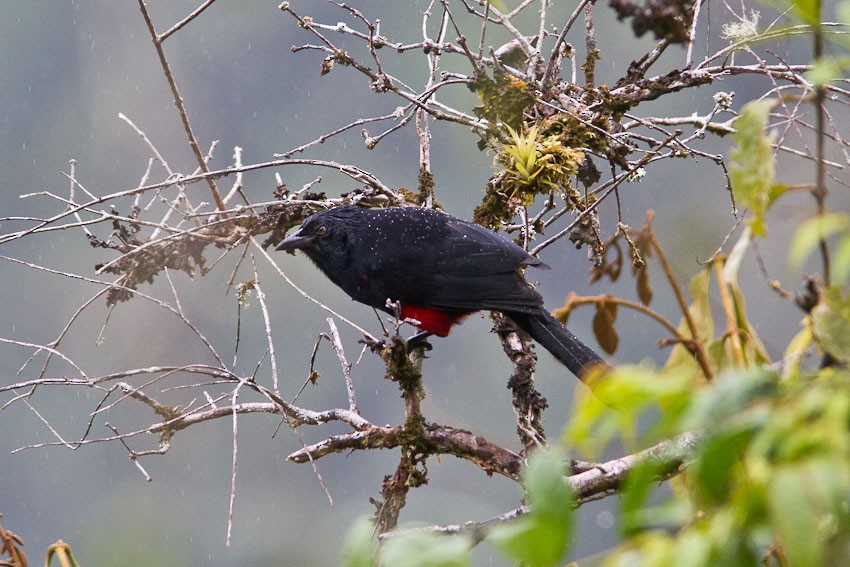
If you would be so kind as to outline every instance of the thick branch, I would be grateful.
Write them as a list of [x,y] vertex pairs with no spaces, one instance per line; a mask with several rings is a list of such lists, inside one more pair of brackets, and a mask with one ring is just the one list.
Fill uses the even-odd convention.
[[[448,454],[470,461],[489,474],[496,473],[517,480],[525,460],[519,455],[468,431],[434,424],[425,424],[420,445],[421,451],[436,455]],[[364,430],[330,437],[324,440],[296,451],[287,456],[287,460],[300,463],[305,463],[329,454],[359,449],[392,449],[402,444],[403,430],[399,427],[383,427],[371,426]]]
[[[619,490],[629,473],[639,464],[650,464],[656,466],[658,471],[658,480],[665,480],[679,473],[687,463],[700,440],[700,434],[692,432],[686,432],[642,451],[597,465],[586,471],[570,476],[565,479],[572,489],[578,505],[601,498]],[[422,531],[444,534],[470,534],[476,540],[482,539],[489,528],[513,520],[530,512],[530,506],[521,506],[500,515],[480,522],[466,522],[462,524],[430,526],[411,530],[400,530],[379,535],[382,539],[395,536],[412,531]]]
[[573,490],[578,503],[596,500],[619,489],[631,470],[638,464],[648,464],[658,467],[659,480],[665,480],[679,473],[686,464],[700,440],[700,434],[692,432],[685,432],[671,439],[663,441],[643,451],[606,462],[586,471],[568,477],[567,482]]

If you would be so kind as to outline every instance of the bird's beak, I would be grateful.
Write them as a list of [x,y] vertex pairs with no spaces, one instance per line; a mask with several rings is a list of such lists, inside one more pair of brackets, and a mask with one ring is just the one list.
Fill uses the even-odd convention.
[[293,234],[289,236],[279,243],[274,249],[278,251],[284,251],[292,253],[296,250],[301,249],[309,245],[313,241],[313,237],[303,235],[300,229]]

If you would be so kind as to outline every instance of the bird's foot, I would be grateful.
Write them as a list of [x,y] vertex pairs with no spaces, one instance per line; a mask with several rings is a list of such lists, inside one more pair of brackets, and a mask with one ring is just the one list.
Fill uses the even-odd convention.
[[417,348],[421,348],[425,351],[429,351],[433,348],[427,339],[433,334],[427,331],[423,331],[407,339],[406,340],[408,353]]
[[[421,332],[409,338],[404,341],[408,353],[412,352],[414,349],[421,348],[425,351],[429,351],[434,348],[427,340],[432,334],[428,332]],[[363,338],[357,342],[365,345],[374,353],[379,353],[390,346],[391,343],[385,340],[380,340],[367,338]]]

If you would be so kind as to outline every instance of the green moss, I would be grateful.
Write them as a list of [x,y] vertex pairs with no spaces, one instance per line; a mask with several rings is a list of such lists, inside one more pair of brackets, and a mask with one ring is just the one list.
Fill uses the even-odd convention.
[[586,145],[579,143],[585,139],[594,142],[592,128],[586,127],[578,133],[584,133],[584,139],[563,123],[563,118],[560,114],[558,119],[551,119],[529,127],[521,134],[507,125],[510,143],[503,143],[495,161],[504,168],[492,178],[481,204],[475,209],[474,221],[494,229],[512,218],[515,207],[531,205],[537,196],[558,193],[570,203],[578,207],[582,196],[573,188],[572,180],[585,160],[585,154],[580,148]]
[[522,127],[525,111],[532,106],[535,100],[535,96],[533,92],[525,82],[496,68],[493,72],[492,77],[485,73],[479,75],[469,88],[479,96],[482,104],[474,108],[473,112],[477,117],[485,119],[491,124],[491,128],[484,134],[482,142],[486,147],[493,138],[498,139],[499,135],[497,124],[501,123],[506,124],[517,130]]
[[425,394],[422,384],[421,368],[415,364],[408,355],[408,346],[406,341],[401,337],[396,334],[391,340],[387,346],[382,350],[380,354],[387,367],[388,378],[398,383],[403,390],[415,392],[420,398],[424,398]]

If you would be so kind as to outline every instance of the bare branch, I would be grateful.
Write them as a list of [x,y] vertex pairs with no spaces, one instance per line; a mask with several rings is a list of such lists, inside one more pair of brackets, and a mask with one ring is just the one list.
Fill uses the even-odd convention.
[[[699,435],[694,433],[684,433],[674,438],[663,441],[643,451],[596,465],[588,470],[566,477],[565,481],[571,488],[578,503],[596,500],[609,494],[617,492],[630,472],[639,464],[651,464],[658,468],[659,480],[664,480],[678,474],[687,463],[699,442]],[[510,522],[532,511],[529,506],[521,506],[492,518],[479,522],[466,522],[462,524],[429,526],[420,528],[404,529],[379,534],[381,539],[391,538],[412,532],[426,532],[446,535],[463,534],[471,534],[475,541],[480,541],[489,529],[495,526]]]
[[[163,48],[162,43],[167,36],[158,36],[144,0],[138,0],[141,11],[160,61],[161,66],[172,93],[174,102],[178,110],[190,147],[196,158],[201,171],[208,173],[207,165],[195,135],[192,129],[184,103]],[[220,211],[226,211],[226,206],[217,187],[213,178],[208,178],[207,182],[213,197]],[[203,5],[180,25],[184,25],[207,7],[211,2]],[[167,31],[168,34],[173,33],[176,29]]]

